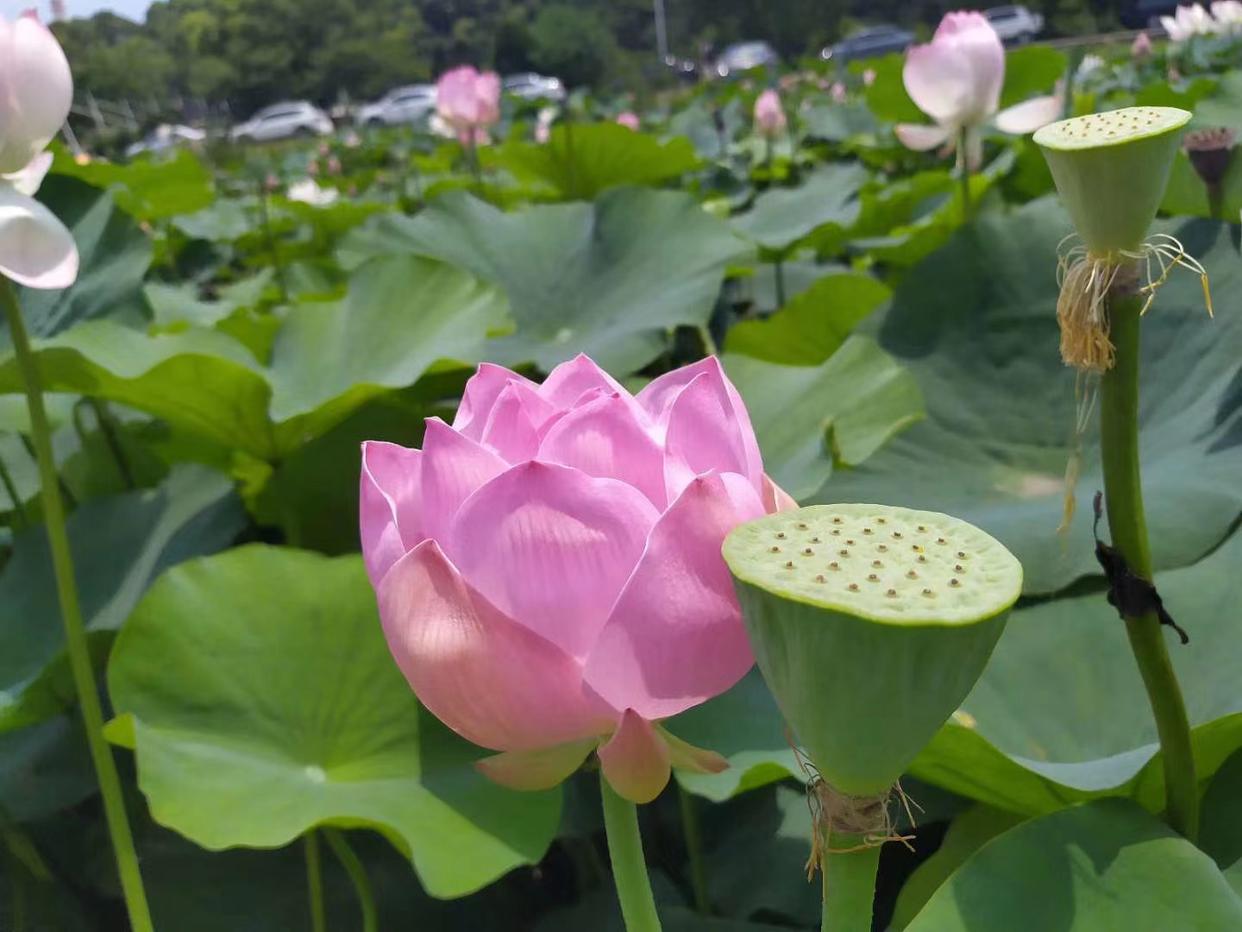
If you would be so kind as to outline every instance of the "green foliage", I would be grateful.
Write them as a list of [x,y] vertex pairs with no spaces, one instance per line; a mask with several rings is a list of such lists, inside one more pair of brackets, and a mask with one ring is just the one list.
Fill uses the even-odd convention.
[[612,60],[617,53],[614,39],[606,24],[591,11],[564,4],[553,4],[542,8],[535,19],[530,32],[533,47],[530,54],[532,63],[545,73],[558,75],[571,86],[595,85],[606,73]]

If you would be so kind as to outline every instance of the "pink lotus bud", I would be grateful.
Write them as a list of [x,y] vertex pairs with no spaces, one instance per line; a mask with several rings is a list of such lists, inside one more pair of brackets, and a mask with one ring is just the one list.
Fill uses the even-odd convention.
[[334,156],[329,156],[327,163],[327,172],[331,175],[340,175],[342,171],[342,166],[338,157]]
[[0,15],[0,274],[29,287],[43,289],[66,289],[76,278],[80,261],[74,240],[59,219],[33,197],[51,164],[52,156],[42,151],[67,118],[72,99],[72,78],[64,53],[53,35],[31,11],[10,22]]
[[1140,60],[1146,60],[1152,55],[1153,49],[1152,43],[1150,38],[1146,32],[1139,32],[1135,38],[1131,46],[1131,54],[1133,59]]
[[782,106],[779,95],[775,89],[767,89],[757,97],[754,107],[754,120],[756,132],[760,135],[769,138],[776,137],[785,131],[787,124],[787,119]]
[[541,121],[536,123],[534,130],[534,138],[536,142],[541,145],[549,143],[551,132],[551,128],[550,124]]
[[845,85],[840,82],[834,82],[830,89],[830,94],[834,102],[839,103],[844,103],[847,98],[847,91]]
[[44,149],[66,120],[72,100],[73,86],[68,62],[54,35],[41,23],[33,12],[27,12],[11,23],[0,15],[0,175],[19,171]]
[[758,447],[743,402],[714,357],[657,378],[635,396],[583,355],[554,369],[541,385],[497,365],[483,364],[467,385],[454,422],[428,419],[422,450],[371,441],[363,446],[359,517],[363,552],[392,654],[423,704],[454,730],[477,744],[503,752],[479,763],[483,772],[505,785],[532,789],[556,785],[596,750],[606,777],[620,793],[640,803],[655,797],[667,782],[672,764],[718,770],[724,761],[708,752],[691,753],[652,724],[699,704],[733,686],[753,662],[720,546],[734,525],[785,506],[789,501],[764,475]]
[[616,123],[633,131],[638,131],[640,128],[640,119],[634,112],[626,111],[617,115],[615,119]]
[[865,87],[870,87],[874,84],[877,77],[877,72],[871,68],[863,70],[862,77],[863,83]]
[[471,66],[462,66],[443,73],[437,83],[437,114],[457,133],[470,133],[490,126],[499,121],[500,79],[495,72],[479,72]]

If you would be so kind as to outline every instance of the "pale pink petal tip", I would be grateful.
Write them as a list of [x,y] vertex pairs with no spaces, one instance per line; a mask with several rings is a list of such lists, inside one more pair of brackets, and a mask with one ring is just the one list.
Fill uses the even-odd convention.
[[651,802],[661,793],[671,777],[670,749],[651,723],[632,710],[627,710],[611,739],[599,748],[598,754],[604,776],[614,791],[624,798],[639,804]]

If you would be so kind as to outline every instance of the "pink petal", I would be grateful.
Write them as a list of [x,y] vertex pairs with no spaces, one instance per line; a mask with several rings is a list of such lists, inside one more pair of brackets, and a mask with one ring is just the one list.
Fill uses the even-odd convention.
[[724,537],[736,525],[764,514],[762,502],[742,477],[709,475],[694,479],[654,526],[642,557],[585,664],[585,679],[598,694],[615,707],[630,707],[646,718],[661,719],[676,714],[728,689],[744,675],[754,662],[729,573],[720,552]]
[[763,504],[766,513],[772,513],[793,510],[799,507],[798,502],[765,474],[764,479]]
[[360,534],[364,561],[373,586],[377,586],[392,565],[424,537],[421,527],[421,452],[390,443],[369,441],[362,444],[362,464],[360,482]]
[[609,375],[585,354],[580,354],[574,358],[555,367],[539,388],[540,395],[558,408],[568,408],[574,406],[584,394],[597,390],[602,390],[609,394],[615,393],[626,397],[630,395],[623,386]]
[[921,110],[938,123],[962,123],[972,110],[975,96],[974,77],[968,61],[950,45],[932,43],[910,47],[903,70],[903,83],[910,97]]
[[[670,458],[685,464],[694,475],[714,471],[739,473],[751,481],[757,494],[762,494],[763,468],[757,441],[745,405],[713,357],[703,369],[668,404],[665,419],[665,449]],[[682,485],[670,483],[669,497],[679,494]]]
[[421,702],[448,726],[475,744],[500,750],[532,750],[604,733],[617,715],[584,687],[579,665],[555,645],[507,617],[465,582],[436,544],[429,539],[395,563],[377,589],[380,616],[391,653]]
[[522,791],[534,791],[550,789],[558,785],[574,773],[590,752],[596,748],[599,742],[597,738],[590,738],[537,750],[505,752],[476,761],[475,767],[494,782],[512,789]]
[[481,438],[492,409],[498,397],[508,384],[515,381],[536,389],[536,384],[504,367],[483,362],[465,386],[462,399],[452,423],[452,427],[475,441]]
[[914,151],[927,151],[937,147],[947,142],[952,142],[950,133],[947,127],[936,125],[908,124],[897,124],[894,128],[894,132],[898,139],[905,147]]
[[671,766],[675,769],[689,771],[696,773],[720,773],[729,768],[729,762],[717,752],[695,746],[675,736],[658,724],[656,729],[669,748]]
[[421,493],[423,536],[442,541],[447,538],[452,521],[461,505],[476,490],[508,468],[508,464],[493,452],[453,429],[438,418],[427,419],[423,447]]
[[7,185],[0,184],[0,272],[19,284],[36,289],[63,289],[73,284],[77,277],[79,262],[78,252],[73,237],[58,218],[43,204]]
[[1022,135],[1036,131],[1043,126],[1061,119],[1064,101],[1054,94],[1035,98],[1005,109],[996,115],[995,122],[997,127],[1004,132],[1015,135]]
[[467,65],[452,69],[441,75],[437,82],[437,93],[436,97],[437,111],[442,118],[456,128],[464,128],[476,126],[480,122],[476,84],[479,74],[472,66]]
[[636,803],[643,804],[654,800],[666,786],[671,776],[669,748],[651,724],[631,709],[627,709],[618,728],[610,740],[599,749],[598,754],[604,775],[612,789],[621,796]]
[[499,107],[501,90],[501,83],[498,73],[491,71],[479,73],[476,77],[474,91],[476,103],[476,112],[478,123],[482,126],[487,126],[498,122],[500,115]]
[[540,397],[535,387],[512,379],[498,395],[491,409],[480,440],[509,463],[517,463],[532,459],[538,451],[544,425],[557,414],[556,408]]
[[642,414],[631,399],[624,399],[613,392],[568,411],[549,431],[540,446],[538,455],[541,460],[574,467],[591,476],[618,479],[640,490],[656,508],[663,510],[667,502],[664,479],[664,452],[646,429],[636,418]]
[[592,478],[575,469],[534,461],[513,467],[478,490],[459,510],[446,549],[466,579],[499,609],[578,659],[585,657],[642,552],[648,533],[659,513],[639,491],[616,480]]

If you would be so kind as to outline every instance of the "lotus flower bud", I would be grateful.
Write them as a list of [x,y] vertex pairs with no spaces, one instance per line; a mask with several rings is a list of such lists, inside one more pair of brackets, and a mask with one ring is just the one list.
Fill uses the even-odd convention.
[[19,171],[44,149],[67,119],[72,100],[72,78],[67,60],[57,40],[31,11],[20,16],[12,23],[0,17],[0,175]]
[[769,138],[777,136],[785,131],[787,124],[787,119],[781,104],[778,92],[773,89],[767,89],[760,94],[756,100],[754,108],[754,118],[755,128],[759,135]]

